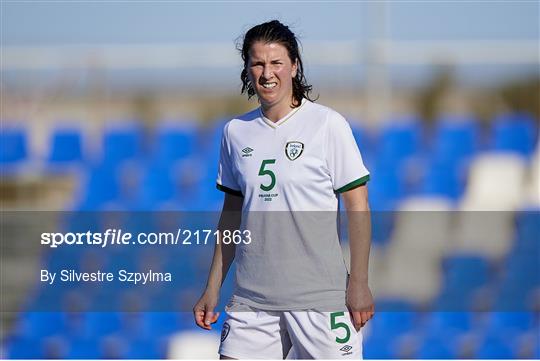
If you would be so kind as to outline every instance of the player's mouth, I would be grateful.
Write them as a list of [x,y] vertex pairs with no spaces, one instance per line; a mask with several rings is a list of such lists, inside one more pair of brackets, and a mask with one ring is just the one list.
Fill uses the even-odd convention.
[[275,82],[269,82],[265,83],[262,83],[261,86],[266,89],[272,89],[277,86],[277,83]]

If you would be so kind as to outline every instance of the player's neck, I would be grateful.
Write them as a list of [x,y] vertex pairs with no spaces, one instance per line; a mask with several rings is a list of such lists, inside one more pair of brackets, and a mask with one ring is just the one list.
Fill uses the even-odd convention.
[[281,104],[269,105],[265,105],[261,104],[261,110],[265,118],[275,123],[289,114],[294,108],[292,105],[292,99],[290,102],[286,102]]

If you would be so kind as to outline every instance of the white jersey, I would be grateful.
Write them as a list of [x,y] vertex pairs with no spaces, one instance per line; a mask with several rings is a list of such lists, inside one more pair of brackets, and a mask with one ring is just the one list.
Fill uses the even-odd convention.
[[217,181],[217,187],[221,190],[244,197],[242,213],[242,228],[251,231],[252,243],[236,246],[236,289],[233,297],[240,302],[264,310],[326,309],[332,311],[344,308],[347,272],[340,247],[337,226],[338,194],[363,184],[369,180],[369,173],[364,165],[349,124],[342,116],[330,108],[304,100],[301,106],[292,110],[287,116],[274,123],[264,117],[260,108],[227,122],[224,129]]

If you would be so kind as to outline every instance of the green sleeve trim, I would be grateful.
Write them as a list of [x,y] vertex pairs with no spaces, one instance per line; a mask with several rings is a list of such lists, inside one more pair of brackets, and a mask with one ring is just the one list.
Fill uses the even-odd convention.
[[353,189],[364,185],[369,181],[370,177],[369,173],[368,175],[367,175],[349,183],[342,187],[334,191],[337,193],[342,193]]
[[243,195],[241,191],[238,191],[224,186],[219,184],[216,184],[216,188],[219,190],[232,195],[243,197]]

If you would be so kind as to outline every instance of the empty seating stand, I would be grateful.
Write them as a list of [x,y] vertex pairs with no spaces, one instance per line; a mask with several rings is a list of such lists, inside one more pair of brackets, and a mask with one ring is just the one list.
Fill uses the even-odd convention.
[[[489,127],[482,129],[472,116],[443,115],[428,129],[418,117],[409,116],[392,119],[379,129],[366,129],[352,121],[352,130],[372,177],[368,185],[373,224],[372,279],[377,313],[364,329],[364,357],[381,359],[402,357],[447,359],[462,358],[540,357],[538,338],[540,319],[537,308],[540,304],[539,233],[538,160],[540,156],[537,121],[528,115],[508,113],[495,117]],[[64,228],[71,231],[117,223],[134,232],[157,227],[164,217],[158,210],[219,211],[224,195],[214,188],[224,121],[203,128],[192,121],[168,119],[148,129],[133,121],[110,122],[93,138],[82,128],[59,126],[52,130],[44,157],[34,157],[29,131],[17,126],[3,128],[0,137],[0,167],[4,175],[18,179],[20,167],[30,162],[42,162],[45,172],[77,165],[77,209],[92,211],[114,210],[131,211],[138,215],[120,221],[91,212],[74,214],[88,216],[68,219]],[[201,350],[214,352],[220,334],[212,333],[204,337],[195,330],[190,312],[171,312],[173,303],[186,309],[204,283],[205,272],[211,259],[211,247],[151,253],[131,250],[100,258],[85,249],[59,250],[58,257],[42,260],[50,267],[60,267],[64,258],[74,260],[79,266],[98,263],[110,271],[127,264],[135,268],[150,264],[167,268],[184,275],[173,286],[140,296],[138,303],[151,303],[161,312],[84,312],[76,316],[67,312],[22,312],[5,344],[6,358],[111,358],[152,359],[202,356]],[[110,287],[92,295],[93,302],[119,302],[130,298],[130,289]],[[28,304],[55,302],[63,295],[39,290]],[[232,280],[228,279],[224,286],[224,293],[232,293]]]

